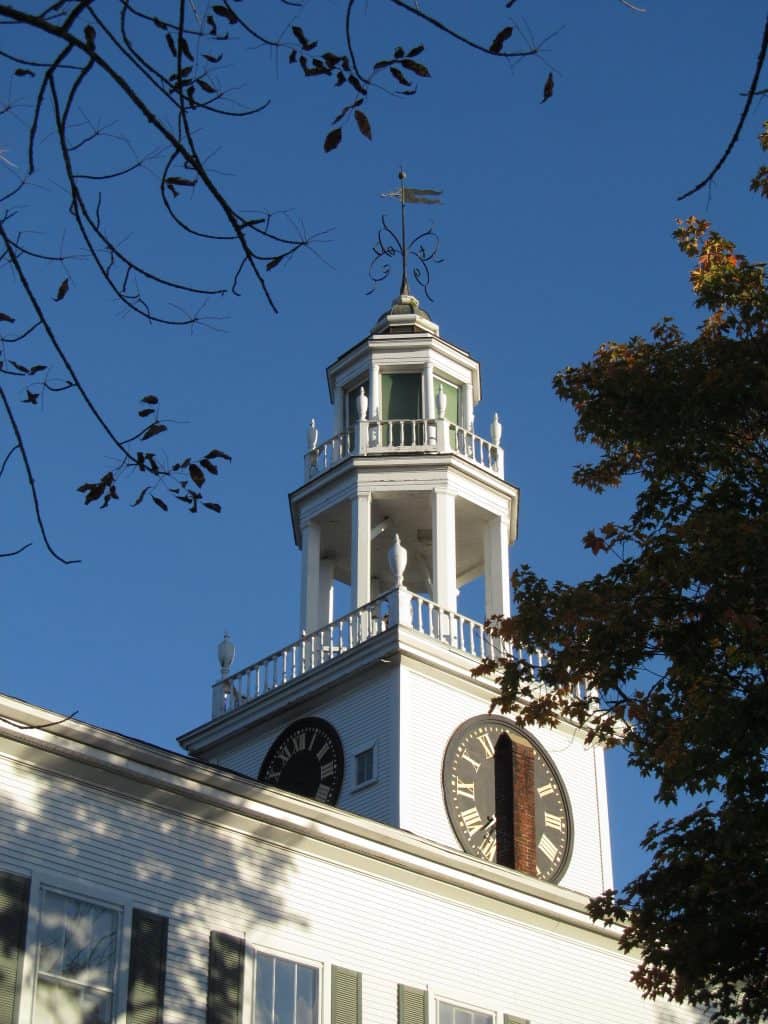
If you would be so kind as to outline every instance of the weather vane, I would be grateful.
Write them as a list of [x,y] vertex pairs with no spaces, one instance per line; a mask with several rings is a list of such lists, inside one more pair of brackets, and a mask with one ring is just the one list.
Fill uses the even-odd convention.
[[428,298],[432,298],[429,292],[430,272],[429,263],[442,261],[437,257],[439,238],[431,227],[408,241],[406,233],[406,204],[441,204],[442,191],[431,188],[413,188],[405,186],[406,172],[401,168],[398,174],[400,185],[396,190],[382,194],[382,198],[395,198],[400,200],[401,216],[400,237],[391,229],[383,215],[376,243],[373,248],[374,255],[368,272],[374,285],[367,294],[372,292],[378,284],[390,275],[393,258],[399,254],[401,258],[401,281],[400,294],[409,295],[408,276],[408,256],[414,260],[413,276]]

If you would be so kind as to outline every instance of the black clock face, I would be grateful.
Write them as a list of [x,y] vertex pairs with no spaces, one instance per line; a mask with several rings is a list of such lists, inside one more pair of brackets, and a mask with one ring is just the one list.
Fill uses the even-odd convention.
[[497,827],[496,745],[503,733],[515,744],[521,744],[533,753],[533,801],[535,817],[534,841],[535,845],[536,877],[553,882],[563,873],[569,859],[572,833],[571,816],[565,789],[555,768],[537,742],[525,732],[501,717],[488,715],[475,717],[463,724],[453,735],[447,746],[443,768],[444,799],[451,825],[464,850],[493,862],[497,861]]
[[343,778],[343,755],[341,743],[335,730],[330,724],[319,718],[305,718],[294,723],[281,733],[264,758],[259,775],[259,781],[274,785],[285,790],[330,804],[335,804],[339,795]]

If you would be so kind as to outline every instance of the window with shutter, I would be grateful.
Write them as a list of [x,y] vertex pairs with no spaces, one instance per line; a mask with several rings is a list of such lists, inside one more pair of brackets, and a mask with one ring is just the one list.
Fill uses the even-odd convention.
[[319,972],[317,968],[265,953],[259,952],[256,958],[255,1024],[319,1024]]
[[331,1024],[362,1024],[362,982],[360,973],[333,965],[331,977]]
[[209,970],[206,1020],[208,1024],[242,1024],[243,973],[245,945],[243,939],[216,932],[210,934],[209,953]]
[[438,1024],[494,1024],[494,1017],[492,1013],[479,1011],[446,1002],[438,1001]]
[[428,1024],[428,991],[399,984],[398,989],[398,1024]]
[[164,998],[168,924],[167,918],[138,909],[133,910],[132,921],[128,984],[127,1024],[162,1024]]
[[21,964],[26,936],[28,912],[30,882],[28,878],[0,871],[0,1024],[17,1024],[21,976]]
[[121,914],[117,908],[93,902],[50,889],[43,889],[41,895],[41,919],[36,961],[33,1024],[109,1024],[114,1015],[114,999]]

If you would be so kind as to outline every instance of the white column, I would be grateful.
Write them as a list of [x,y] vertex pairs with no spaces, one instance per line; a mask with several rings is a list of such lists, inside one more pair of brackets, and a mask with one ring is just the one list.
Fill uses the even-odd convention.
[[321,617],[319,605],[320,561],[320,527],[315,521],[309,521],[302,526],[302,547],[301,600],[300,617],[302,630],[311,633],[326,623],[319,621]]
[[379,367],[375,364],[372,364],[369,371],[369,419],[381,419],[381,383]]
[[335,563],[333,559],[327,558],[321,558],[319,562],[318,585],[318,608],[321,619],[321,627],[333,621],[334,615],[334,575]]
[[344,429],[346,412],[345,407],[345,394],[341,385],[337,384],[334,390],[334,434],[339,434]]
[[371,566],[371,494],[358,494],[352,499],[351,518],[351,603],[353,610],[371,601],[370,588]]
[[485,618],[498,614],[509,616],[510,612],[509,565],[509,522],[505,517],[495,516],[486,524],[484,536]]
[[433,599],[441,607],[447,610],[456,610],[457,604],[456,539],[455,516],[455,500],[454,495],[434,490],[432,523],[433,527]]
[[435,419],[434,376],[432,364],[427,363],[424,368],[423,378],[424,396],[424,415],[426,419]]
[[463,425],[469,430],[474,432],[474,418],[472,394],[472,385],[470,383],[462,385],[461,393],[463,408]]

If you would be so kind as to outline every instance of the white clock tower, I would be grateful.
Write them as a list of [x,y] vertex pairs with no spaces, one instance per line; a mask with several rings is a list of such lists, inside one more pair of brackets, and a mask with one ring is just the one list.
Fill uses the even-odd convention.
[[612,885],[603,751],[584,747],[582,731],[571,722],[523,732],[510,720],[488,711],[498,688],[492,680],[474,678],[471,671],[496,643],[462,608],[461,587],[483,577],[486,616],[509,613],[509,548],[517,533],[518,489],[505,481],[500,419],[494,414],[485,437],[475,425],[475,410],[481,398],[479,365],[466,351],[447,341],[415,297],[401,294],[366,338],[339,356],[326,371],[334,419],[328,440],[321,440],[314,419],[309,426],[303,483],[290,497],[294,536],[302,552],[299,637],[292,645],[240,670],[231,672],[232,646],[228,639],[220,645],[221,679],[214,684],[212,719],[179,739],[193,756],[416,834],[438,843],[591,896]]

